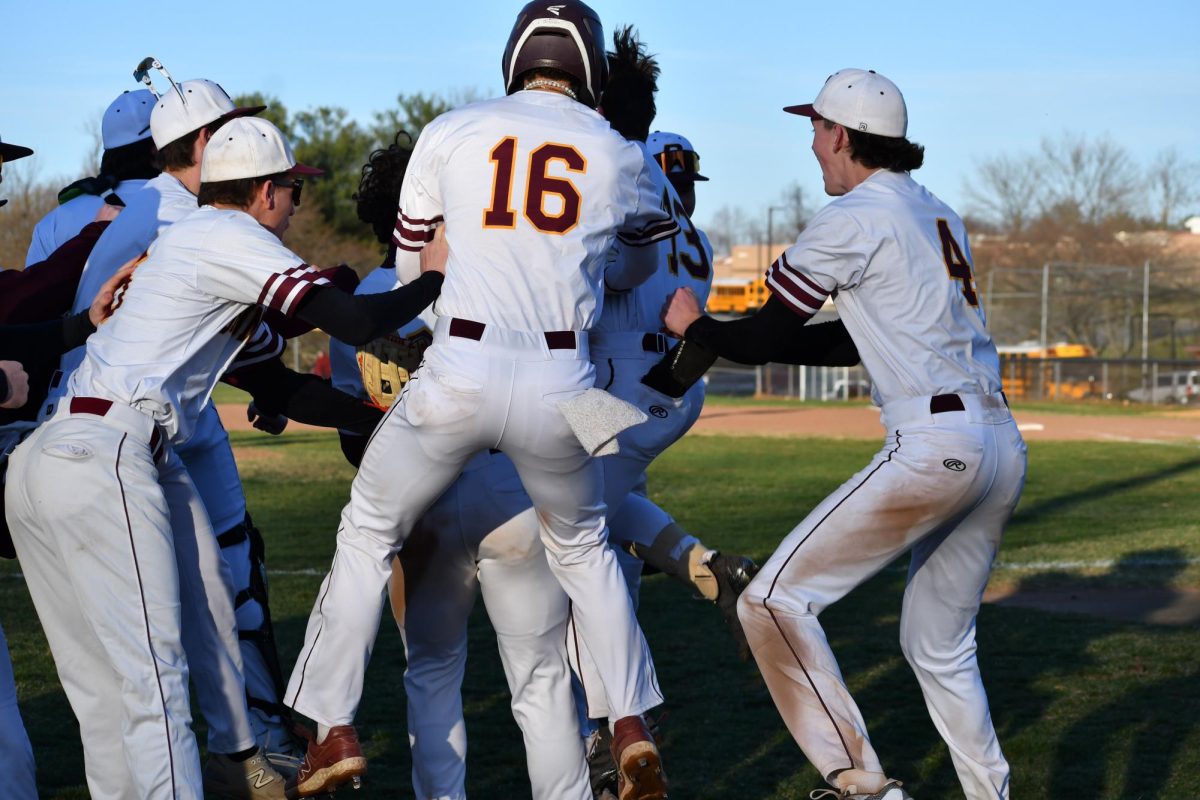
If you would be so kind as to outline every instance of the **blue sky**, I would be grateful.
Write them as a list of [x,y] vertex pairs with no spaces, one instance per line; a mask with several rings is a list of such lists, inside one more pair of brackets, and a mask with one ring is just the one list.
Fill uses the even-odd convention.
[[[828,73],[850,66],[876,69],[897,82],[909,102],[909,137],[927,146],[926,165],[915,177],[965,212],[964,183],[981,157],[1033,151],[1043,137],[1070,132],[1109,136],[1143,160],[1171,145],[1200,161],[1200,1],[1126,2],[859,2],[849,3],[594,0],[606,26],[633,22],[662,65],[657,127],[679,131],[692,140],[712,181],[700,190],[699,222],[725,203],[758,215],[794,180],[819,204],[824,202],[806,120],[780,112],[783,105],[812,100]],[[0,137],[35,148],[37,155],[8,169],[35,169],[40,177],[78,178],[91,145],[87,126],[121,90],[136,88],[129,73],[142,56],[156,55],[178,79],[212,77],[232,93],[259,90],[278,96],[292,111],[318,105],[341,105],[364,122],[403,92],[500,91],[500,55],[519,2],[472,0],[434,3],[293,0],[285,4],[212,0],[199,4],[8,0],[0,59]]]

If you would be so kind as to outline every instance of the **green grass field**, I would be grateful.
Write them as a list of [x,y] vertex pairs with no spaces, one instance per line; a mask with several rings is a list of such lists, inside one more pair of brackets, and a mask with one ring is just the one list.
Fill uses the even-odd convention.
[[[1013,797],[1064,800],[1200,797],[1200,628],[1159,627],[988,605],[979,614],[979,651],[994,718],[1013,769]],[[1092,443],[1033,443],[1027,492],[1008,532],[994,580],[1012,585],[1083,587],[1120,585],[1200,587],[1200,447]],[[665,760],[676,800],[795,799],[822,785],[787,733],[753,665],[739,662],[717,612],[662,575],[644,581],[641,615],[667,701]],[[867,461],[877,444],[843,440],[704,437],[687,438],[651,469],[651,492],[682,524],[721,548],[764,558],[809,508]],[[332,554],[336,518],[352,475],[331,435],[302,432],[274,438],[256,434],[234,434],[252,514],[267,537],[273,607],[285,665],[295,658],[320,578],[300,572],[325,569]],[[905,781],[918,800],[961,797],[950,759],[932,725],[896,640],[903,571],[891,568],[824,614],[825,628],[889,772]],[[12,651],[23,713],[37,754],[42,797],[83,797],[82,759],[75,726],[15,563],[0,565],[0,614]],[[468,787],[472,797],[504,800],[528,795],[523,754],[489,625],[478,607],[470,630],[471,654],[464,693],[470,740]],[[382,624],[359,720],[372,763],[367,784],[352,798],[411,798],[400,639],[389,619]]]

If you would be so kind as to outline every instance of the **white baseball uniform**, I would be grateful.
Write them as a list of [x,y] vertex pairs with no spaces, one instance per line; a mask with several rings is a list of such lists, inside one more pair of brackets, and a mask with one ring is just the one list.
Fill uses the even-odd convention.
[[[77,289],[72,311],[87,309],[102,285],[125,263],[142,255],[168,226],[197,210],[197,197],[176,177],[165,171],[125,198],[127,206],[102,235],[88,258]],[[190,653],[189,663],[193,678],[212,683],[215,690],[200,692],[200,709],[209,725],[209,749],[226,754],[245,749],[264,736],[265,720],[262,715],[249,716],[245,695],[278,702],[277,690],[254,642],[238,640],[244,675],[233,674],[230,654],[206,650]],[[200,495],[212,529],[218,536],[241,526],[246,516],[246,503],[231,445],[214,406],[208,405],[200,415],[195,432],[176,449]],[[239,630],[255,631],[263,625],[263,611],[256,600],[250,599],[234,608],[234,598],[246,597],[250,579],[250,541],[243,535],[239,541],[213,554],[206,546],[200,563],[180,564],[180,569],[199,569],[203,594],[184,598],[184,602],[208,603],[216,598],[228,563],[228,603],[221,601],[210,602],[211,611],[224,627],[234,619]],[[263,327],[238,360],[277,353],[284,346],[281,337],[269,338],[269,331]],[[83,346],[66,353],[60,361],[60,373],[69,377],[83,360]],[[51,406],[67,390],[64,379],[50,393],[46,405]]]
[[414,149],[402,188],[396,241],[406,258],[397,264],[404,277],[437,224],[445,220],[450,254],[441,295],[436,304],[439,318],[424,364],[372,437],[343,512],[334,562],[318,596],[285,699],[292,707],[326,726],[350,724],[355,714],[393,556],[427,508],[450,485],[473,454],[492,447],[509,455],[539,515],[540,531],[554,573],[570,597],[581,632],[601,670],[613,714],[621,717],[640,713],[662,702],[648,651],[606,536],[600,465],[582,450],[556,403],[579,396],[594,384],[594,370],[588,358],[587,333],[599,312],[603,279],[619,286],[635,285],[654,269],[651,262],[604,275],[606,253],[615,233],[634,245],[650,244],[675,232],[675,221],[663,210],[640,149],[622,140],[595,111],[554,92],[523,91],[448,112],[426,127]]
[[[26,267],[44,260],[63,244],[78,234],[88,223],[92,222],[106,201],[98,195],[82,194],[51,210],[35,225],[25,263]],[[148,182],[145,178],[122,180],[113,191],[126,202]]]
[[220,627],[207,608],[179,602],[197,576],[176,567],[216,547],[206,512],[173,446],[190,438],[216,381],[259,328],[263,305],[291,315],[312,286],[328,283],[246,213],[203,206],[164,231],[152,246],[112,319],[88,340],[86,355],[54,415],[13,452],[6,497],[13,537],[31,593],[83,737],[89,788],[94,797],[201,797],[198,750],[191,731],[183,637],[206,637],[195,645],[238,655],[234,627]]
[[[631,541],[648,546],[673,519],[645,497],[646,469],[653,460],[687,432],[699,416],[704,400],[704,382],[698,381],[680,398],[671,398],[641,383],[641,379],[677,341],[662,333],[662,304],[679,288],[691,288],[703,307],[710,290],[712,278],[712,249],[706,236],[692,224],[677,193],[657,164],[647,156],[650,172],[664,207],[671,209],[681,229],[672,237],[657,244],[659,267],[645,282],[625,292],[609,292],[605,297],[603,312],[589,335],[592,360],[596,368],[596,386],[640,408],[649,419],[618,434],[619,452],[599,459],[603,466],[606,504],[611,511],[609,527],[612,542]],[[569,647],[573,667],[580,677],[587,703],[586,716],[593,719],[610,716],[593,664],[585,648]],[[636,608],[643,563],[619,546],[614,549]],[[615,247],[608,257],[618,261],[629,254],[625,247]]]
[[[538,533],[538,522],[510,459],[500,454],[482,452],[471,458],[458,480],[421,516],[398,556],[404,569],[405,613],[399,627],[406,649],[405,679],[415,796],[440,800],[465,800],[466,754],[467,742],[461,695],[467,652],[467,622],[480,587],[491,620],[512,698],[511,707],[524,736],[532,797],[538,800],[591,800],[592,795],[575,716],[565,644],[568,598],[551,572]],[[359,397],[367,397],[353,347],[333,338],[330,343],[331,380],[336,388]],[[431,307],[394,333],[397,344],[407,345],[413,360],[400,366],[415,373],[437,322]],[[394,271],[381,267],[365,277],[355,294],[386,292],[395,286]]]
[[808,758],[826,776],[844,768],[883,773],[860,712],[849,694],[817,618],[818,614],[905,551],[913,550],[901,616],[901,646],[919,681],[934,723],[947,744],[967,798],[1008,798],[1009,769],[995,734],[975,655],[975,618],[1004,526],[1020,498],[1026,467],[1026,449],[1001,393],[998,358],[974,290],[966,232],[957,214],[905,174],[880,170],[817,213],[797,240],[770,269],[767,282],[774,295],[802,314],[812,314],[834,292],[838,310],[870,374],[887,433],[884,446],[870,464],[819,504],[785,539],[740,598],[739,615],[757,661],[781,715]]

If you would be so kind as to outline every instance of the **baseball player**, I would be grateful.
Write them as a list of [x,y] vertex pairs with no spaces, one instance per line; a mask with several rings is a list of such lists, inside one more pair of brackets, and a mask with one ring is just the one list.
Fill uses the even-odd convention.
[[[468,618],[480,587],[498,642],[512,699],[512,711],[525,739],[531,796],[537,800],[591,800],[592,795],[578,732],[565,645],[569,600],[550,570],[538,533],[538,522],[511,460],[499,453],[479,452],[467,463],[460,478],[421,516],[394,563],[390,591],[393,611],[405,645],[405,683],[414,793],[420,798],[465,799],[466,734],[460,690],[465,672]],[[437,326],[433,309],[428,310],[386,338],[384,344],[371,343],[360,351],[336,339],[329,342],[333,384],[387,406],[418,366]],[[355,197],[360,219],[372,224],[381,243],[391,243],[398,199],[410,150],[395,144],[372,154]],[[393,243],[384,264],[364,278],[357,293],[383,292],[395,284]],[[361,458],[364,437],[343,434],[343,450],[356,466]],[[385,365],[375,366],[374,357],[386,359]]]
[[664,318],[669,329],[727,357],[752,348],[768,357],[831,296],[871,378],[887,434],[883,448],[870,464],[818,505],[785,539],[740,599],[739,612],[754,654],[781,715],[807,757],[835,789],[813,792],[813,797],[900,800],[909,794],[887,775],[870,742],[862,715],[850,695],[816,616],[904,552],[912,552],[900,623],[902,650],[916,674],[933,722],[948,745],[966,798],[1008,798],[1009,770],[993,728],[975,654],[975,617],[1002,532],[1021,495],[1027,452],[1001,392],[998,358],[976,293],[965,229],[956,213],[909,177],[923,162],[923,148],[907,140],[907,109],[899,89],[876,72],[849,68],[831,75],[813,102],[784,109],[813,119],[813,148],[828,194],[834,197],[768,271],[769,302],[744,323],[721,323],[704,316],[688,292],[676,291]]
[[[609,292],[590,341],[599,386],[647,412],[647,421],[618,434],[619,452],[603,458],[606,503],[611,510],[610,531],[635,607],[644,560],[681,581],[720,606],[742,650],[747,650],[736,614],[736,599],[757,569],[748,558],[725,556],[705,546],[646,497],[646,470],[652,460],[685,434],[699,415],[704,399],[704,383],[696,382],[687,391],[669,395],[645,381],[647,374],[674,342],[660,332],[662,301],[678,287],[689,287],[702,298],[707,297],[712,278],[711,249],[706,236],[689,221],[695,205],[694,181],[708,179],[699,173],[699,157],[687,139],[674,133],[648,133],[656,111],[655,98],[659,68],[629,26],[614,35],[614,49],[609,54],[610,79],[600,106],[614,130],[640,146],[657,167],[652,172],[665,207],[671,208],[682,230],[658,246],[659,267],[646,282],[625,292]],[[573,666],[580,676],[587,709],[580,715],[590,719],[607,717],[607,708],[586,648],[568,646]],[[606,744],[606,729],[594,732],[588,750],[593,775],[610,775],[612,765]],[[620,260],[628,251],[617,247],[611,256]],[[686,203],[674,187],[683,187]]]
[[605,272],[605,254],[614,236],[642,248],[674,234],[679,226],[663,208],[641,151],[615,134],[593,107],[603,88],[606,67],[603,32],[595,12],[577,0],[552,5],[531,2],[518,15],[502,63],[508,96],[451,111],[424,128],[405,176],[397,225],[397,270],[403,279],[444,220],[450,259],[434,337],[423,364],[368,445],[339,528],[337,554],[318,595],[286,697],[289,705],[318,722],[318,734],[298,775],[302,796],[360,776],[367,768],[352,725],[393,556],[425,509],[449,486],[475,452],[495,447],[510,457],[536,509],[551,568],[569,596],[583,638],[600,668],[615,724],[614,740],[626,798],[666,795],[658,751],[639,714],[662,702],[646,646],[606,537],[600,464],[590,458],[564,416],[593,401],[600,409],[601,441],[612,438],[605,416],[619,401],[590,393],[595,372],[588,358],[587,333],[597,316],[603,282],[622,290],[643,281],[654,269],[653,251]]
[[[90,304],[97,287],[125,262],[142,254],[163,230],[197,208],[196,194],[200,189],[202,153],[214,132],[228,119],[260,112],[264,107],[237,108],[221,86],[209,80],[190,80],[175,84],[167,74],[171,88],[155,99],[148,126],[165,170],[126,198],[126,209],[99,239],[87,262],[75,296],[75,310]],[[221,630],[259,630],[265,621],[256,596],[245,591],[253,573],[249,556],[251,544],[245,525],[246,505],[232,451],[214,406],[202,410],[196,432],[176,448],[207,512],[216,540],[197,542],[198,559],[181,559],[179,569],[184,572],[199,571],[185,585],[184,605],[206,609],[201,616]],[[289,739],[279,718],[249,712],[246,695],[278,701],[271,674],[254,640],[221,636],[206,642],[198,637],[197,626],[184,626],[183,633],[200,709],[208,723],[208,758],[204,771],[206,790],[215,793],[237,793],[244,784],[243,765],[230,758],[258,745],[275,753]],[[273,357],[283,345],[280,338],[261,328],[239,355],[234,365]],[[62,376],[71,374],[83,358],[83,347],[64,355],[52,401],[67,390]]]
[[[201,783],[197,746],[189,728],[186,657],[181,643],[181,617],[198,613],[180,605],[181,583],[191,578],[176,566],[213,535],[208,518],[173,446],[190,438],[216,381],[257,329],[263,308],[272,308],[355,342],[368,341],[425,308],[441,286],[440,274],[425,275],[408,287],[371,298],[353,298],[330,285],[278,241],[292,213],[297,177],[313,170],[297,164],[283,135],[267,121],[245,117],[225,123],[203,154],[199,208],[158,236],[111,322],[88,340],[87,351],[54,415],[13,452],[6,495],[13,535],[29,587],[83,736],[89,788],[94,797],[200,797]],[[282,780],[255,748],[242,754],[246,780],[282,791]]]
[[[94,219],[100,206],[108,202],[120,204],[159,172],[154,163],[155,150],[150,131],[150,116],[155,103],[154,94],[145,90],[123,92],[107,107],[102,118],[101,132],[104,149],[99,176],[82,179],[63,189],[59,194],[59,205],[39,221],[34,229],[26,259],[26,266],[42,261]],[[92,290],[102,284],[101,279]]]

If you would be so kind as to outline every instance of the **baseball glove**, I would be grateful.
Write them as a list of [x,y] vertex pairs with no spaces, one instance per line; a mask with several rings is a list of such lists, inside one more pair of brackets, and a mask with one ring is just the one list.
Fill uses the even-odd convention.
[[424,334],[405,338],[392,333],[376,339],[358,348],[356,355],[363,383],[371,404],[385,411],[395,402],[413,372],[419,367],[425,349],[431,338],[423,328]]

